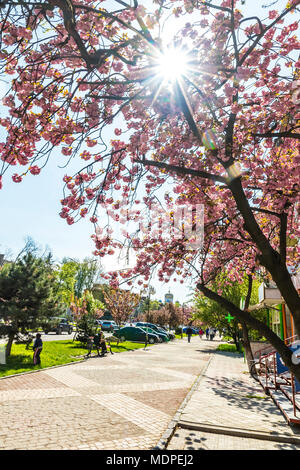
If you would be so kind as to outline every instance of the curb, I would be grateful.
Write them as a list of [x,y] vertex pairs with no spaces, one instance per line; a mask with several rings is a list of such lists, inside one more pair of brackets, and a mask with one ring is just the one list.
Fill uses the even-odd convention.
[[173,418],[170,422],[167,429],[163,435],[160,439],[158,443],[152,450],[166,450],[167,446],[174,434],[176,429],[180,422],[180,417],[189,400],[190,400],[194,392],[197,388],[203,378],[203,376],[208,368],[211,361],[213,357],[213,350],[211,356],[206,365],[199,376],[195,380],[191,388],[178,409]]
[[300,436],[278,434],[262,431],[232,428],[223,426],[213,425],[206,423],[198,423],[180,419],[185,407],[202,380],[213,358],[213,352],[216,353],[220,351],[213,351],[207,364],[201,373],[196,379],[187,395],[180,406],[170,423],[167,429],[157,444],[152,450],[167,450],[167,447],[177,428],[200,431],[209,433],[220,434],[231,436],[248,438],[285,443],[295,444],[300,446]]
[[[16,377],[29,374],[35,373],[42,372],[46,370],[72,365],[84,362],[87,360],[84,356],[78,356],[84,358],[82,359],[68,363],[61,364],[53,366],[45,367],[41,369],[36,370],[32,370],[6,376],[0,377],[0,380],[4,380],[4,379]],[[146,350],[142,348],[138,348],[140,349],[129,350],[126,352],[134,352],[140,350]],[[96,356],[91,356],[89,359],[92,359],[98,357]]]
[[188,421],[183,420],[179,420],[178,425],[179,428],[206,432],[210,433],[228,435],[232,436],[265,440],[279,442],[290,443],[300,445],[300,437],[283,435],[277,434],[271,434],[267,432],[262,431],[231,428],[222,426],[212,425],[204,423],[196,423]]
[[37,373],[42,372],[46,370],[62,367],[70,365],[77,364],[83,362],[85,362],[85,359],[81,359],[83,360],[80,360],[69,363],[62,364],[54,366],[45,367],[41,369],[28,371],[23,372],[6,376],[0,377],[0,380],[4,380],[4,379],[22,376],[24,375]]

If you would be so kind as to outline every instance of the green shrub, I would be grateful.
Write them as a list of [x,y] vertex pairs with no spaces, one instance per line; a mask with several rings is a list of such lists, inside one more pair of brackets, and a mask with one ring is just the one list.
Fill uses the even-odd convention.
[[217,350],[221,351],[232,352],[238,352],[235,344],[220,344],[217,349]]
[[182,328],[178,328],[178,326],[175,330],[175,335],[180,335],[180,338],[182,333]]

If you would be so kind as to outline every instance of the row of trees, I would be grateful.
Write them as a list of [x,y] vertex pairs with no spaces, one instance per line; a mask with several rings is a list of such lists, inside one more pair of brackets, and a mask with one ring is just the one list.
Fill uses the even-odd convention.
[[[39,257],[32,246],[25,248],[23,256],[18,256],[16,261],[4,265],[0,270],[0,316],[3,321],[0,326],[0,335],[8,336],[7,357],[10,353],[13,340],[39,327],[44,326],[51,317],[63,315],[72,315],[77,325],[78,330],[85,334],[92,334],[98,329],[95,320],[102,318],[106,308],[119,326],[130,320],[151,322],[174,329],[181,325],[186,325],[190,323],[214,326],[221,330],[225,329],[228,335],[233,338],[238,347],[242,326],[239,320],[234,318],[229,323],[225,317],[226,311],[216,302],[196,293],[193,307],[177,303],[163,304],[155,300],[143,299],[127,290],[115,289],[111,288],[107,285],[103,285],[96,290],[97,294],[103,301],[98,299],[93,295],[95,283],[99,274],[99,267],[94,259],[86,259],[82,262],[64,259],[61,265],[54,264],[50,253]],[[249,295],[246,278],[243,283],[228,281],[227,274],[220,274],[211,288],[222,290],[222,295],[235,305],[239,305],[241,298],[245,298]],[[254,281],[249,303],[257,303],[257,293],[259,281]],[[249,343],[247,327],[243,332],[246,353],[252,350],[246,348]],[[261,310],[255,317],[261,321],[265,322],[265,311]],[[140,313],[136,316],[137,306]]]
[[[21,338],[25,339],[33,331],[45,326],[54,317],[66,316],[75,321],[79,332],[84,336],[94,334],[98,327],[96,321],[102,317],[107,309],[119,326],[132,319],[139,305],[143,313],[138,317],[134,316],[134,320],[142,320],[175,327],[186,322],[191,317],[189,309],[183,310],[178,306],[169,305],[161,307],[157,301],[153,301],[150,309],[146,302],[141,302],[140,296],[127,290],[114,289],[105,284],[95,290],[94,287],[99,275],[100,267],[95,259],[86,259],[82,262],[65,258],[60,265],[54,262],[50,253],[40,254],[34,244],[30,241],[14,262],[5,263],[0,269],[0,335],[8,338],[6,350],[6,357],[10,355],[13,341]],[[96,298],[101,297],[102,301]]]
[[81,262],[75,260],[65,259],[60,263],[55,263],[50,252],[42,253],[35,243],[29,238],[24,248],[14,261],[4,263],[0,268],[0,336],[7,338],[6,354],[8,358],[14,340],[26,339],[30,333],[41,327],[45,327],[53,317],[74,317],[80,322],[86,314],[94,319],[102,316],[105,309],[105,304],[99,300],[93,297],[92,290],[94,284],[98,278],[100,270],[98,261],[93,259],[86,259]]
[[[97,284],[101,268],[96,258],[86,258],[82,262],[72,259],[63,259],[61,263],[55,263],[50,252],[42,253],[33,240],[29,238],[24,248],[14,261],[5,263],[0,269],[0,335],[8,338],[6,352],[7,358],[10,354],[13,340],[24,338],[33,331],[45,326],[54,317],[64,316],[76,322],[77,329],[84,336],[93,334],[98,330],[97,321],[107,312],[119,326],[127,322],[133,315],[140,304],[141,310],[149,309],[145,301],[141,302],[140,296],[123,289],[113,289],[107,284]],[[159,313],[161,322],[165,324],[169,322],[170,314],[166,315],[163,308]],[[152,302],[152,307],[158,308],[159,302]],[[150,309],[152,319],[155,310]]]
[[[262,335],[255,329],[251,329],[237,317],[232,315],[219,303],[206,297],[200,293],[196,293],[195,298],[195,317],[201,320],[205,325],[209,325],[215,327],[220,331],[224,331],[228,337],[232,338],[238,350],[241,350],[241,340],[242,340],[249,366],[253,358],[250,344],[250,340],[262,339]],[[247,301],[249,305],[254,305],[258,303],[258,288],[262,280],[257,279],[253,281],[251,290],[249,293],[248,279],[245,277],[242,282],[228,280],[228,276],[226,272],[222,272],[218,276],[210,285],[211,290],[222,291],[222,296],[230,302],[238,307],[241,305],[241,300]],[[265,324],[267,324],[267,310],[263,308],[252,314],[255,318]]]

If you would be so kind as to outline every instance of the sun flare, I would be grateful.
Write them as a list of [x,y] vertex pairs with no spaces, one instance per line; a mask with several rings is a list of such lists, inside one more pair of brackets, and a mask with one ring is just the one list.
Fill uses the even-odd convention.
[[188,66],[188,57],[186,52],[180,49],[174,48],[170,48],[160,53],[157,59],[157,74],[162,76],[162,78],[168,81],[173,81],[177,80],[186,73]]

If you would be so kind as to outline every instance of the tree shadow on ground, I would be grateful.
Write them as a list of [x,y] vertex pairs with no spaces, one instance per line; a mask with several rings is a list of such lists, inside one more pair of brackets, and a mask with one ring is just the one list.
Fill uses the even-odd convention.
[[14,353],[14,355],[8,358],[6,364],[0,364],[0,375],[1,377],[1,372],[3,373],[9,370],[13,370],[13,373],[18,373],[18,371],[23,371],[32,370],[33,366],[33,364],[32,355],[21,354],[15,355]]
[[[207,380],[207,385],[213,392],[217,396],[226,400],[228,406],[254,412],[260,416],[265,423],[270,423],[270,417],[283,416],[274,403],[271,397],[266,395],[262,387],[254,382],[252,386],[242,380],[223,377],[212,377],[206,376]],[[289,430],[292,430],[293,434],[300,435],[300,427],[293,427]],[[275,430],[270,434],[279,434]]]
[[231,357],[238,359],[242,358],[243,356],[243,354],[238,352],[220,351],[219,351],[216,349],[206,350],[208,349],[196,349],[195,352],[199,352],[199,353],[208,355],[215,354],[219,354],[224,356]]
[[[245,450],[245,438],[239,438],[235,436],[215,434],[213,433],[206,433],[202,431],[192,431],[184,430],[184,450],[227,450],[233,446],[229,444],[231,439],[235,439],[234,446],[234,450]],[[300,446],[294,444],[279,442],[273,442],[273,450],[300,450]],[[261,440],[259,445],[258,441],[247,437],[247,445],[246,443],[247,450],[257,450],[258,448],[262,448]],[[173,438],[182,438],[179,432],[175,432]],[[216,439],[220,447],[216,448]],[[267,441],[268,447],[271,441]],[[220,435],[220,440],[216,437]],[[239,439],[241,439],[239,447]],[[226,440],[228,444],[226,447]]]

